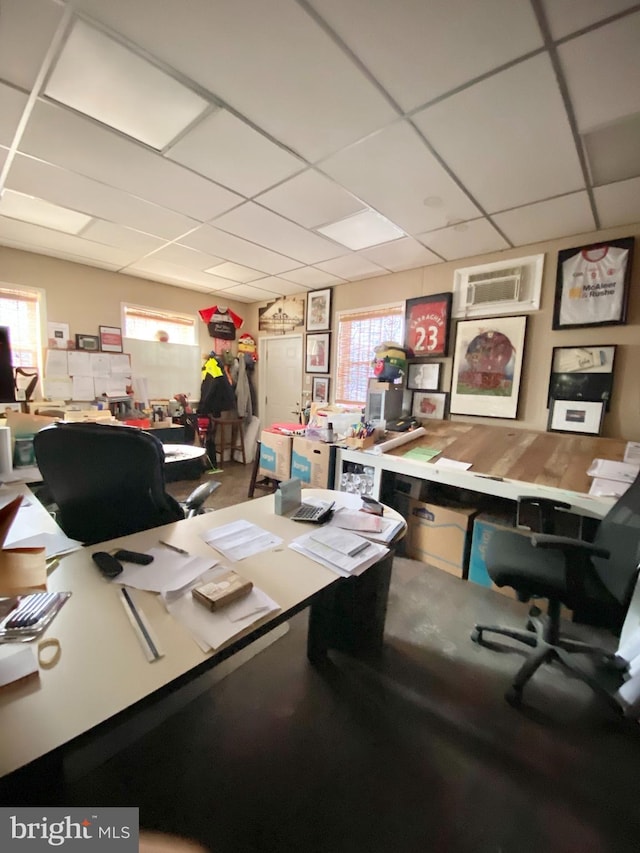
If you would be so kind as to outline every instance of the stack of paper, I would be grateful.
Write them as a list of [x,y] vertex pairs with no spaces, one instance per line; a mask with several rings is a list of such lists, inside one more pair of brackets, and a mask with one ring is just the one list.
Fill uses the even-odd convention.
[[237,561],[277,546],[282,543],[283,539],[249,522],[240,520],[204,532],[201,537],[210,545],[232,561]]
[[622,496],[637,477],[640,470],[640,464],[627,462],[619,462],[597,458],[593,460],[587,472],[588,475],[594,478],[589,491],[589,495],[600,496],[612,496],[618,498]]
[[291,542],[289,547],[320,563],[343,577],[362,574],[365,570],[385,556],[389,550],[383,545],[360,536],[340,530],[330,526],[326,526],[301,536]]
[[402,519],[395,519],[383,516],[377,516],[343,507],[336,510],[331,520],[327,523],[326,527],[337,527],[357,532],[361,536],[374,541],[385,543],[391,542],[395,536],[403,527],[405,523]]
[[162,593],[167,593],[180,590],[200,577],[205,572],[215,566],[218,561],[213,558],[207,558],[185,554],[180,554],[165,548],[152,548],[145,552],[153,557],[153,561],[147,565],[141,565],[123,562],[123,570],[115,579],[116,583],[143,590]]

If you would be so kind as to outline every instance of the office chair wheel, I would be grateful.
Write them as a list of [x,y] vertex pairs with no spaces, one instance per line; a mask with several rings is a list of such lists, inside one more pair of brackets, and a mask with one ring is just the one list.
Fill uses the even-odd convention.
[[512,686],[507,691],[504,698],[509,705],[515,708],[520,708],[522,703],[522,690],[517,689]]
[[470,636],[471,640],[475,643],[481,643],[482,638],[482,634],[479,628],[475,627],[472,631]]

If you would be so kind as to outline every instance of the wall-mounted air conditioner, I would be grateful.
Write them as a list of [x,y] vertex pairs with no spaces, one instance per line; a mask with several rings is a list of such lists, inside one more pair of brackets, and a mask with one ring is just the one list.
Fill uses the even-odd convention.
[[523,313],[539,309],[542,281],[544,254],[496,262],[479,266],[457,269],[454,274],[454,286],[452,310],[452,316],[456,318],[466,318]]

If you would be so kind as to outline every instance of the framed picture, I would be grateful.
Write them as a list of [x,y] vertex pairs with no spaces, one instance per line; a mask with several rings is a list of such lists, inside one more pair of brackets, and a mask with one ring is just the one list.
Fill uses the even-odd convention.
[[330,343],[330,333],[322,334],[307,334],[306,339],[306,373],[320,373],[325,374],[329,373]]
[[327,403],[329,402],[329,391],[330,377],[326,376],[313,377],[312,382],[312,402]]
[[575,327],[617,325],[626,323],[629,285],[634,242],[634,238],[630,237],[559,251],[558,256],[554,310],[552,329],[561,329]]
[[121,329],[119,327],[99,326],[99,330],[100,350],[104,352],[114,352],[119,353],[123,352],[123,342]]
[[439,387],[441,367],[443,365],[439,362],[431,363],[411,363],[408,365],[407,384],[407,389],[412,390],[422,390],[437,391]]
[[73,348],[73,343],[70,339],[69,332],[69,324],[65,323],[48,322],[47,326],[48,338],[48,349],[65,349]]
[[608,411],[613,381],[613,369],[616,346],[588,346],[586,347],[555,347],[553,351],[548,399],[549,407],[553,399],[568,400],[582,400],[594,402],[603,401]]
[[464,321],[458,322],[453,367],[450,413],[516,419],[526,328],[526,316],[517,316]]
[[283,296],[269,303],[264,307],[258,309],[259,318],[258,323],[259,331],[281,333],[291,332],[304,326],[305,312],[305,302],[304,297],[290,296]]
[[75,338],[76,342],[76,349],[88,351],[98,351],[100,347],[100,340],[99,336],[83,334],[76,334]]
[[552,400],[549,412],[549,416],[547,430],[554,432],[571,432],[583,434],[599,435],[601,430],[604,416],[605,404],[601,401],[596,402],[569,400]]
[[427,419],[445,419],[448,411],[448,406],[449,394],[445,392],[417,392],[413,394],[412,416],[418,420]]
[[307,295],[307,322],[306,327],[307,331],[318,331],[329,330],[331,325],[331,302],[332,288],[322,290],[312,291]]
[[448,352],[452,297],[452,293],[440,293],[406,300],[405,315],[405,345],[411,349],[415,355],[427,355],[446,356]]

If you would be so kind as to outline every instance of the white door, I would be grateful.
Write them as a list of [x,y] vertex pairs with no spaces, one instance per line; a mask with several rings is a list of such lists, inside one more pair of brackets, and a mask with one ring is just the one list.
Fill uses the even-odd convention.
[[275,337],[259,338],[259,367],[260,385],[259,390],[260,404],[259,417],[263,428],[275,423],[298,423],[301,409],[302,375],[303,370],[302,335],[287,335]]

